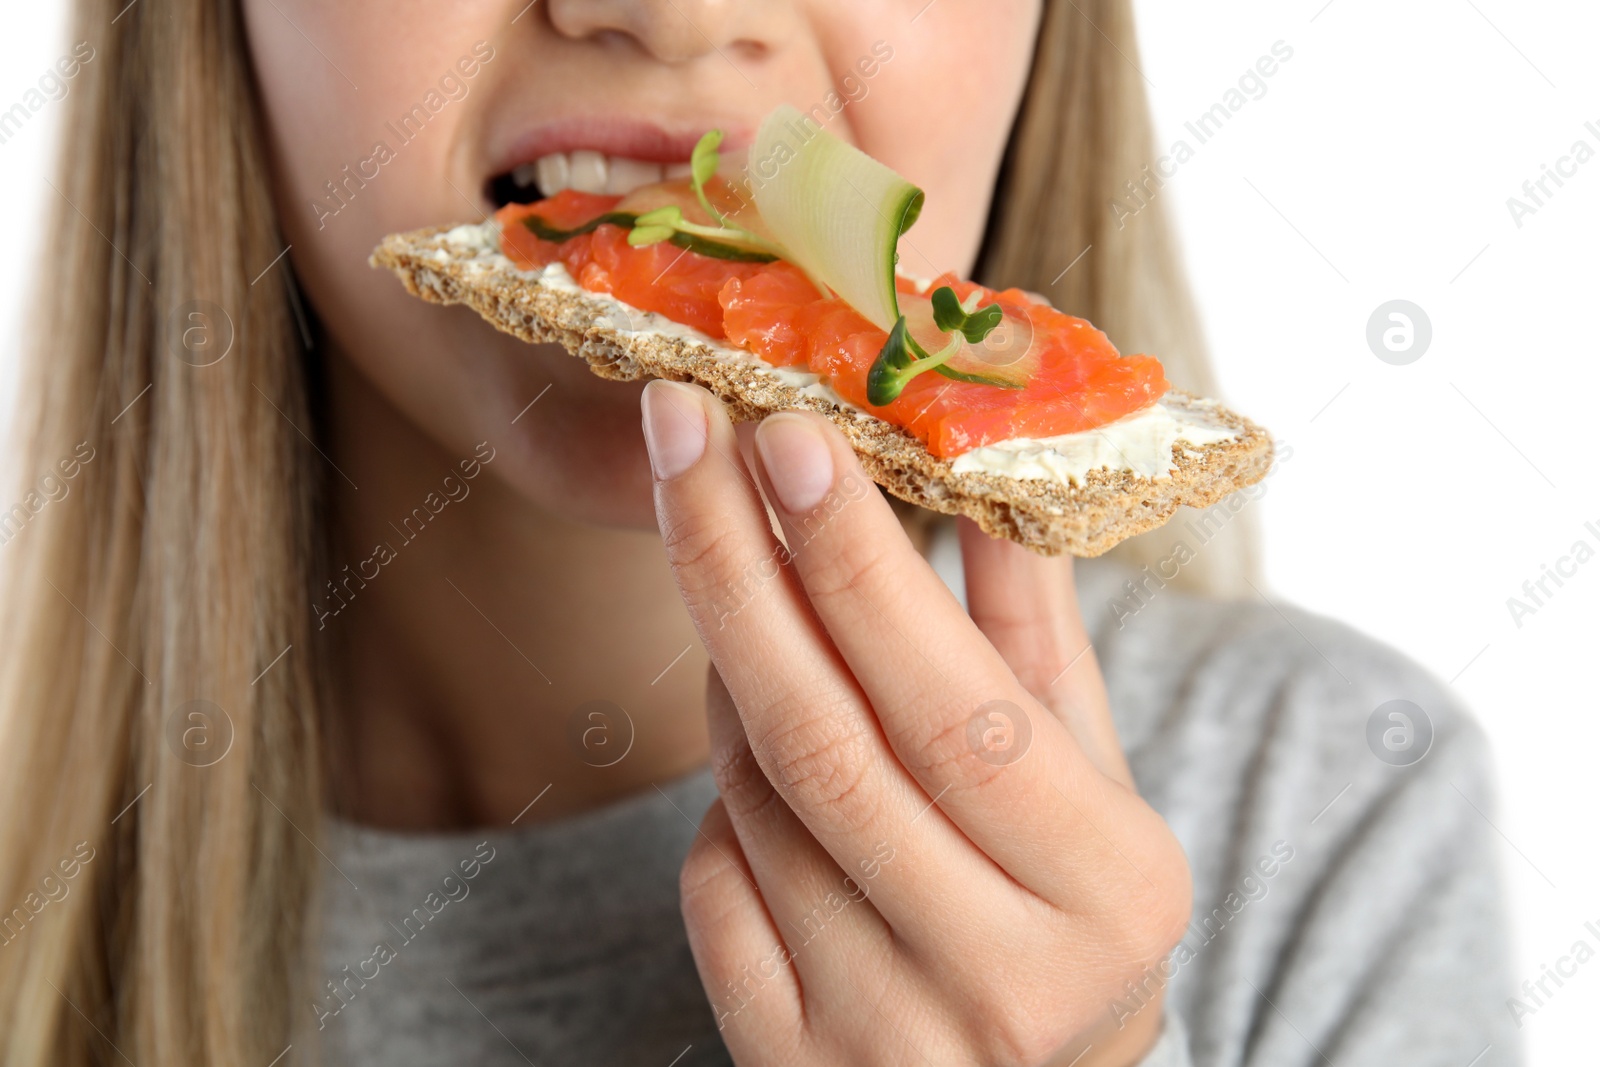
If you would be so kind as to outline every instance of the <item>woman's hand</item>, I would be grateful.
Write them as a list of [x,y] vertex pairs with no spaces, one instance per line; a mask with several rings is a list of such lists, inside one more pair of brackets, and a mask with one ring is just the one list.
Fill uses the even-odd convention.
[[1180,847],[1161,818],[1135,794],[1078,610],[1069,561],[1040,558],[961,522],[970,616],[915,550],[841,434],[819,415],[790,413],[767,418],[754,435],[755,462],[788,544],[779,543],[722,405],[698,387],[653,381],[643,395],[659,525],[678,584],[714,663],[708,700],[713,767],[721,796],[708,812],[682,871],[682,907],[699,972],[732,1055],[743,1066],[985,1065],[1136,1064],[1160,1029],[1158,962],[1180,937],[1189,916],[1189,872]]

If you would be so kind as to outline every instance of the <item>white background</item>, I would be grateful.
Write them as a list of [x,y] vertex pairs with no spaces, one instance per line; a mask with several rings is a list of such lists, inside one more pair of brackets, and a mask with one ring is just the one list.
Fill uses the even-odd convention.
[[[1518,228],[1505,202],[1583,138],[1600,151],[1600,78],[1591,52],[1600,34],[1596,5],[1504,0],[1276,0],[1219,4],[1139,0],[1144,58],[1163,148],[1183,137],[1197,152],[1158,193],[1175,211],[1227,398],[1295,449],[1258,504],[1270,591],[1346,621],[1406,650],[1448,681],[1487,726],[1495,746],[1504,803],[1493,816],[1515,908],[1516,979],[1536,978],[1600,917],[1600,867],[1593,846],[1600,717],[1592,671],[1600,653],[1600,558],[1583,567],[1518,628],[1505,602],[1583,538],[1600,550],[1600,510],[1593,425],[1600,375],[1593,315],[1600,297],[1600,158],[1588,163]],[[50,189],[43,181],[59,108],[51,104],[0,150],[0,201],[8,205],[13,239],[0,255],[0,410],[9,409],[26,271]],[[1592,1020],[1600,1011],[1600,961],[1580,972],[1524,1025],[1532,1063],[1592,1062]],[[9,106],[68,48],[55,4],[13,9],[0,42],[0,100]],[[1418,361],[1401,367],[1380,362],[1366,344],[1366,321],[1382,302],[1412,300],[1432,320],[1432,345]],[[1294,55],[1204,146],[1185,130],[1281,39]]]
[[[1594,315],[1600,300],[1600,158],[1593,159],[1517,228],[1505,202],[1583,138],[1600,153],[1600,83],[1592,54],[1600,24],[1596,4],[1494,0],[1331,0],[1215,3],[1139,0],[1144,73],[1152,84],[1161,145],[1169,145],[1280,38],[1295,55],[1157,194],[1174,204],[1226,397],[1295,448],[1259,503],[1270,591],[1348,622],[1406,650],[1452,686],[1486,725],[1495,748],[1503,801],[1494,818],[1515,907],[1516,981],[1538,977],[1600,918],[1600,866],[1594,850],[1600,718],[1593,672],[1600,655],[1600,558],[1592,560],[1517,628],[1505,602],[1583,538],[1600,551],[1600,498],[1594,416],[1600,373]],[[1595,1063],[1594,1020],[1600,1013],[1600,961],[1591,963],[1523,1024],[1533,1064]],[[1377,306],[1398,297],[1422,306],[1433,324],[1432,346],[1409,366],[1382,363],[1366,345],[1366,323]]]

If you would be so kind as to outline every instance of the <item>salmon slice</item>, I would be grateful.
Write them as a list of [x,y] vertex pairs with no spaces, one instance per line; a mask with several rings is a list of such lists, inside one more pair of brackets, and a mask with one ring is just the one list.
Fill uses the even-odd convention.
[[529,205],[509,205],[497,214],[502,230],[502,250],[521,269],[536,269],[559,259],[580,286],[592,292],[608,293],[634,307],[655,312],[721,340],[726,338],[718,292],[729,279],[750,277],[767,265],[716,259],[664,243],[635,248],[627,244],[627,228],[606,223],[557,243],[539,238],[526,224],[532,217],[557,230],[576,230],[595,218],[627,208],[621,197],[586,194],[567,189],[553,197]]
[[[530,216],[557,230],[576,230],[606,213],[628,209],[623,199],[567,191],[532,205],[510,205],[499,212],[504,253],[522,269],[532,269],[560,259],[583,289],[611,294],[630,305],[655,312],[750,351],[775,367],[803,367],[820,376],[841,398],[915,434],[935,456],[950,458],[974,448],[1018,437],[1038,438],[1092,430],[1148,406],[1169,390],[1160,362],[1146,355],[1122,356],[1103,333],[1084,320],[1036,302],[1018,289],[995,291],[946,274],[928,289],[948,284],[962,300],[977,293],[980,304],[999,303],[1009,319],[1028,324],[1027,356],[1038,368],[1020,389],[955,380],[931,371],[915,376],[891,404],[876,407],[867,401],[867,376],[888,336],[839,298],[824,297],[802,271],[787,262],[753,263],[712,258],[665,243],[639,247],[628,246],[624,227],[607,223],[557,243],[539,238],[525,225]],[[908,280],[897,283],[907,302],[925,299]]]

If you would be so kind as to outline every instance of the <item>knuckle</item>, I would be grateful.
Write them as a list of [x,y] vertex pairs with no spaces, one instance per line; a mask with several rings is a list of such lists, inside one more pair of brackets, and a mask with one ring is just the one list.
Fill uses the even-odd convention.
[[[893,739],[896,750],[904,754],[907,765],[920,779],[952,784],[956,788],[980,790],[997,783],[1015,763],[1026,755],[1026,746],[1032,734],[1031,724],[1013,725],[1012,743],[1018,747],[999,758],[985,758],[982,731],[987,728],[988,719],[981,718],[984,704],[953,701],[946,694],[929,692],[923,695],[920,704],[935,709],[910,720],[905,735]],[[1010,716],[1031,714],[1018,705],[1011,704],[1007,711]]]
[[877,801],[867,784],[874,754],[873,738],[865,723],[853,715],[819,713],[809,709],[798,717],[779,716],[790,721],[769,733],[761,743],[771,769],[772,781],[791,801],[797,811],[821,820],[828,830],[839,833],[852,833],[869,825],[877,813]]
[[1014,659],[1013,671],[1023,688],[1044,704],[1060,699],[1079,679],[1097,677],[1099,668],[1093,646],[1085,648],[1085,640],[1073,640],[1038,629],[1029,630],[1019,629],[1009,634],[1002,633],[998,640],[1014,651],[1007,655],[1008,664]]
[[682,569],[701,569],[707,562],[717,562],[728,556],[732,549],[732,539],[727,525],[702,520],[699,516],[685,515],[680,511],[662,522],[662,540],[669,560],[673,566]]
[[719,793],[730,816],[736,819],[749,819],[762,815],[778,798],[778,794],[757,761],[748,745],[741,743],[717,750],[713,753],[711,763],[712,771]]
[[1190,871],[1180,852],[1176,861],[1167,861],[1149,873],[1153,885],[1145,885],[1145,891],[1135,903],[1138,920],[1130,934],[1131,944],[1141,961],[1163,956],[1174,948],[1186,933],[1192,916],[1192,884]]
[[[835,539],[829,547],[820,552],[812,549],[813,561],[805,580],[807,589],[814,599],[832,599],[860,594],[876,602],[897,589],[901,584],[895,572],[899,559],[898,546],[892,541],[855,537]],[[795,556],[802,558],[807,549],[801,548]]]
[[680,515],[662,523],[662,540],[669,563],[675,572],[684,598],[691,610],[699,613],[743,592],[739,587],[741,544],[735,529],[727,523]]
[[1062,1032],[1058,1021],[1033,1010],[1022,998],[1012,996],[990,1001],[983,1011],[980,1033],[984,1035],[983,1062],[1001,1067],[1035,1067],[1048,1061],[1071,1036]]
[[1113,879],[1086,918],[1093,924],[1098,940],[1107,947],[1109,959],[1119,959],[1138,968],[1168,954],[1186,934],[1192,915],[1192,880],[1187,861],[1174,838],[1169,848],[1127,850],[1128,855],[1137,855],[1137,870],[1132,859],[1124,859],[1113,868],[1122,877]]
[[[1102,1010],[1096,990],[1113,990],[1095,953],[1082,951],[1085,943],[1072,929],[1062,927],[1049,906],[1036,900],[1034,908],[1009,916],[1016,927],[993,942],[973,949],[1012,977],[1009,981],[980,980],[972,984],[962,983],[947,1009],[975,1046],[972,1062],[1001,1067],[1041,1067],[1045,1064],[1066,1064],[1066,1058],[1056,1059],[1074,1036],[1096,1026]],[[937,966],[947,967],[942,958]]]
[[973,751],[969,737],[969,716],[949,715],[939,719],[944,725],[934,727],[925,739],[915,743],[913,749],[916,769],[931,779],[951,783],[962,789],[983,788],[999,778],[1008,768],[1007,764],[985,762]]
[[742,903],[742,874],[729,859],[720,853],[703,838],[698,837],[690,849],[679,872],[679,892],[681,909],[686,923],[700,929],[713,929]]
[[1065,1064],[1068,1060],[1061,1053],[1079,1051],[1068,1047],[1076,1037],[1099,1028],[1107,1004],[1122,992],[1121,986],[1105,977],[1097,963],[1072,952],[1070,946],[1045,934],[1045,943],[1057,945],[1059,955],[1048,961],[1035,960],[1028,983],[1010,983],[986,989],[973,998],[971,1024],[980,1035],[982,1063],[1014,1067],[1037,1067],[1044,1064]]

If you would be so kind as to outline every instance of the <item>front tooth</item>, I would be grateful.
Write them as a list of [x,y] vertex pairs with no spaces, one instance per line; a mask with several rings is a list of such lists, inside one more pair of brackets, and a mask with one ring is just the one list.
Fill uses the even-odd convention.
[[514,168],[511,175],[513,183],[520,188],[526,188],[534,183],[536,179],[536,168],[533,164],[523,163]]
[[688,177],[692,175],[692,163],[686,162],[668,164],[664,168],[664,178],[670,180]]
[[571,153],[569,172],[569,187],[585,193],[602,194],[606,191],[608,166],[606,158],[603,154],[590,150],[578,150]]
[[610,157],[606,192],[613,195],[625,195],[642,186],[659,182],[662,178],[662,164],[641,161],[623,157]]
[[548,197],[563,191],[571,185],[569,161],[566,153],[554,153],[538,159],[534,164],[537,183],[542,194]]

